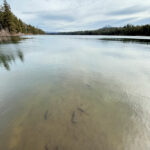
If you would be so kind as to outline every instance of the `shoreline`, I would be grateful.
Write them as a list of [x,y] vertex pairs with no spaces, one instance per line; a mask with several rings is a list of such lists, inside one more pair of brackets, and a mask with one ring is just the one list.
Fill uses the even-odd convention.
[[22,36],[31,35],[35,35],[31,33],[24,34],[26,33],[10,33],[9,31],[5,30],[0,30],[0,44],[7,43],[13,43],[11,42],[15,43],[25,38],[20,37]]
[[31,33],[26,33],[28,34],[22,33],[10,33],[9,31],[5,30],[1,30],[0,33],[0,38],[3,37],[13,37],[27,35],[34,35]]
[[0,36],[0,44],[11,43],[16,43],[21,40],[21,37],[19,36]]

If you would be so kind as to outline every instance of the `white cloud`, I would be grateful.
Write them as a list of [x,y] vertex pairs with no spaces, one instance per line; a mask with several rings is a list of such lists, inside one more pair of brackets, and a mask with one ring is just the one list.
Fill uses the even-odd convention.
[[149,15],[150,11],[147,6],[150,6],[150,0],[143,0],[145,1],[137,0],[100,0],[46,0],[7,0],[11,4],[12,10],[16,15],[26,22],[42,28],[47,31],[65,31],[76,30],[93,29],[102,27],[107,25],[116,26],[120,26],[124,25],[128,23],[137,24],[143,24],[148,22]]

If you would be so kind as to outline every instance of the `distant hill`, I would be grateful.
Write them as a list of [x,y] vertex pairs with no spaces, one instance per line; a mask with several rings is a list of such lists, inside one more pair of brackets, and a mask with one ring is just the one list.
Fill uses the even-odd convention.
[[136,26],[128,24],[129,25],[127,25],[123,27],[113,27],[109,26],[95,30],[80,31],[72,32],[62,32],[54,33],[50,33],[48,34],[64,35],[121,35],[136,36],[150,36],[150,26],[149,24],[141,26]]
[[4,33],[1,35],[0,36],[9,35],[9,34],[13,35],[22,33],[27,34],[44,34],[46,33],[42,30],[35,27],[31,25],[29,25],[25,23],[20,19],[15,16],[11,10],[10,5],[6,2],[8,1],[4,0],[4,2],[2,6],[0,6],[0,30],[4,32],[0,32],[0,33]]

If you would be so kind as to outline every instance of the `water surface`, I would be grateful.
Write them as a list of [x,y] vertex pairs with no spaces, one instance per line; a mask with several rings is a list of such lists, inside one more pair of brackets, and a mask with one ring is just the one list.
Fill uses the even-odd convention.
[[[92,150],[150,150],[150,144],[150,83],[150,45],[136,40],[124,43],[121,39],[116,41],[108,40],[100,40],[100,38],[111,38],[100,36],[29,36],[29,38],[18,43],[1,44],[0,47],[0,150]],[[149,39],[146,37],[131,37],[134,39]],[[129,37],[120,37],[123,38],[131,38]]]

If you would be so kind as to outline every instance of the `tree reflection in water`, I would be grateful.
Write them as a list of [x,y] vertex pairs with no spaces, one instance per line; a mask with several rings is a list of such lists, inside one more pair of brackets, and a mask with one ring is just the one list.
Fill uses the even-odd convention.
[[22,51],[20,50],[16,50],[14,53],[13,51],[8,53],[9,52],[1,51],[0,49],[0,67],[4,67],[6,70],[10,70],[10,67],[12,63],[16,61],[16,59],[20,59],[23,63],[24,59],[24,55]]
[[[11,64],[15,62],[17,60],[15,59],[20,59],[23,63],[24,59],[24,55],[22,51],[20,50],[18,46],[19,46],[18,44],[21,40],[25,40],[26,38],[14,36],[15,37],[0,37],[0,67],[4,67],[6,70],[10,70],[10,68]],[[5,47],[7,44],[7,48]],[[9,48],[10,45],[10,50]],[[12,44],[14,45],[11,45]]]

